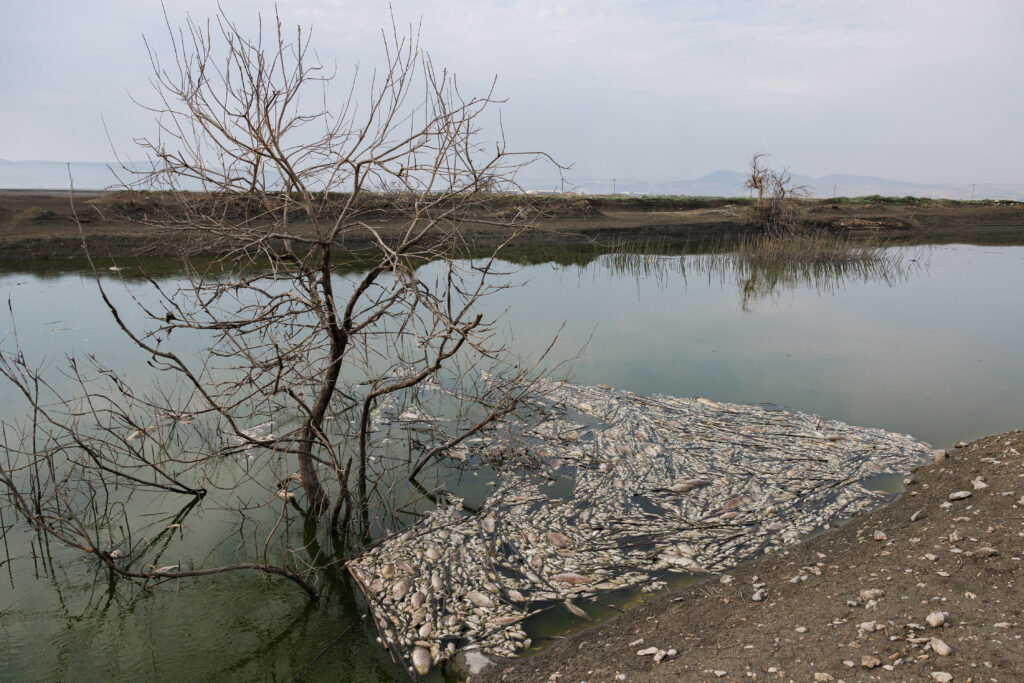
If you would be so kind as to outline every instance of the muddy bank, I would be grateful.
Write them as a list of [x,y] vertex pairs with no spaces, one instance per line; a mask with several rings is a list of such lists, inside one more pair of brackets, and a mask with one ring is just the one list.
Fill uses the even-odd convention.
[[[948,681],[1011,681],[1024,669],[1024,602],[1021,539],[1024,535],[1024,432],[1016,431],[979,440],[952,451],[944,461],[919,469],[908,481],[906,493],[893,503],[802,544],[744,565],[722,578],[716,576],[687,590],[652,598],[605,623],[578,632],[533,656],[499,669],[491,668],[473,680],[502,681],[737,681],[760,680],[810,681],[931,680]],[[654,647],[654,654],[637,654]]]
[[[466,215],[465,232],[468,243],[482,247],[498,244],[507,235],[507,228],[488,224],[528,209],[537,227],[515,239],[514,246],[590,245],[606,247],[627,242],[669,242],[729,239],[756,232],[750,221],[749,199],[695,198],[498,197]],[[216,252],[213,241],[172,239],[139,221],[151,220],[161,203],[151,197],[139,199],[99,192],[77,193],[74,213],[67,193],[59,191],[0,191],[0,260],[81,258],[83,236],[93,256],[179,255],[183,248],[195,254]],[[887,200],[881,198],[850,200],[807,200],[799,207],[801,224],[835,231],[883,237],[895,243],[929,243],[1024,244],[1024,204],[1007,202],[955,202],[940,200]],[[386,231],[398,227],[403,206],[376,200],[366,208],[366,215]],[[371,246],[369,233],[362,237],[349,235],[341,248],[355,250]],[[294,226],[295,235],[307,234],[310,226],[299,223]],[[75,213],[81,222],[81,233],[75,221]],[[244,209],[228,207],[236,213]]]

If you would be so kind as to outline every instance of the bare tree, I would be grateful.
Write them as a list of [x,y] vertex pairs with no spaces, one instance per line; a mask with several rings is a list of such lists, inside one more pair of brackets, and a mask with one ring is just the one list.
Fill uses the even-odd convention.
[[808,196],[808,189],[794,182],[788,168],[777,170],[773,169],[768,165],[769,155],[762,153],[754,153],[751,158],[745,187],[756,190],[758,195],[753,214],[755,222],[764,232],[774,235],[789,231],[796,227],[797,209],[796,200]]
[[[535,379],[551,369],[515,359],[481,302],[507,286],[497,259],[500,249],[529,227],[522,212],[504,221],[490,220],[480,207],[490,194],[515,187],[516,171],[544,155],[510,153],[502,140],[483,139],[484,118],[497,102],[492,93],[463,97],[453,76],[433,65],[413,30],[384,32],[386,67],[364,79],[356,73],[338,107],[329,107],[336,75],[316,59],[306,31],[287,35],[279,18],[248,37],[222,12],[212,22],[167,26],[172,48],[168,62],[151,46],[157,134],[136,140],[152,164],[144,173],[125,166],[128,194],[109,199],[106,208],[145,206],[137,218],[185,249],[216,249],[213,262],[188,261],[189,276],[173,289],[152,280],[153,297],[136,299],[147,323],[135,326],[96,280],[116,324],[174,386],[146,392],[95,359],[72,360],[70,372],[80,391],[71,397],[49,385],[21,348],[0,355],[0,371],[20,388],[33,412],[25,423],[5,426],[0,480],[9,502],[35,529],[91,554],[122,576],[160,581],[236,569],[254,569],[288,577],[315,597],[315,571],[329,562],[306,541],[298,547],[283,530],[294,507],[343,536],[353,526],[368,535],[374,507],[394,489],[397,474],[415,478],[431,460],[510,413]],[[161,567],[163,531],[148,529],[127,540],[139,523],[130,513],[148,496],[202,497],[210,491],[253,527],[251,560],[213,568]],[[375,465],[375,414],[432,392],[428,405],[446,414],[445,421],[425,416],[426,429],[403,463]],[[501,237],[485,254],[472,253],[466,222],[489,223]],[[203,349],[198,355],[179,343],[187,338]]]

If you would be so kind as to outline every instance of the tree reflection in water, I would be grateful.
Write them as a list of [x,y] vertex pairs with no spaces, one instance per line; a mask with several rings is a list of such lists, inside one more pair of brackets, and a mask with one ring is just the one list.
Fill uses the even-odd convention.
[[731,242],[722,242],[686,247],[660,247],[648,244],[625,247],[615,253],[601,255],[596,261],[615,274],[656,281],[661,288],[667,286],[671,275],[698,274],[711,280],[718,279],[722,284],[735,283],[740,290],[742,311],[750,311],[756,303],[802,287],[810,288],[819,293],[832,293],[841,289],[849,282],[882,282],[890,286],[904,282],[928,266],[928,247],[898,247],[872,240],[858,240],[842,235],[795,233],[776,237],[758,236]]

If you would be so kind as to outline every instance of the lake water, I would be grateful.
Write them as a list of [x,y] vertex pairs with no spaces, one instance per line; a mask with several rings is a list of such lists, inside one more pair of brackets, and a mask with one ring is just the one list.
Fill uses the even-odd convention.
[[[1020,294],[1024,289],[1024,248],[947,245],[907,254],[905,268],[887,281],[859,275],[790,281],[773,291],[748,295],[731,272],[709,269],[695,256],[600,257],[576,265],[554,252],[550,261],[520,267],[514,276],[526,286],[505,291],[490,306],[509,309],[504,319],[520,351],[530,354],[542,349],[562,322],[566,323],[556,352],[567,356],[587,344],[572,377],[578,384],[610,384],[637,392],[706,397],[736,403],[772,403],[861,425],[908,433],[947,449],[956,441],[1024,427],[1024,323]],[[21,525],[8,532],[0,576],[0,678],[16,680],[85,679],[291,679],[350,627],[303,676],[303,680],[395,680],[404,675],[376,643],[359,597],[344,579],[328,576],[321,605],[313,608],[291,583],[236,573],[147,589],[111,579],[95,562],[58,547],[45,548]],[[145,357],[135,352],[111,323],[88,272],[53,265],[5,266],[0,271],[0,291],[9,295],[21,344],[30,358],[47,364],[57,386],[64,353],[91,354],[129,374],[146,375]],[[230,558],[238,541],[215,514],[189,533],[210,540],[209,562]],[[561,616],[530,624],[537,641],[578,625]],[[8,385],[0,386],[0,417],[11,420],[25,409]],[[128,294],[111,271],[104,276],[118,302],[126,302]],[[13,348],[12,322],[5,312],[0,337],[4,350]],[[144,292],[144,283],[128,280],[128,291]],[[156,271],[161,279],[174,280],[173,271]]]

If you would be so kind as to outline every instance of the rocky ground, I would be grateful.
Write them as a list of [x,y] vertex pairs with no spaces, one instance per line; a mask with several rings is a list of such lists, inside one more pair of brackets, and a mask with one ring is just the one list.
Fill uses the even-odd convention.
[[760,558],[727,575],[717,576],[679,593],[662,595],[503,668],[489,668],[476,680],[497,681],[771,681],[1015,681],[1024,679],[1024,594],[1019,585],[1024,568],[1024,432],[1016,431],[962,445],[908,478],[905,494],[893,503],[781,553]]

